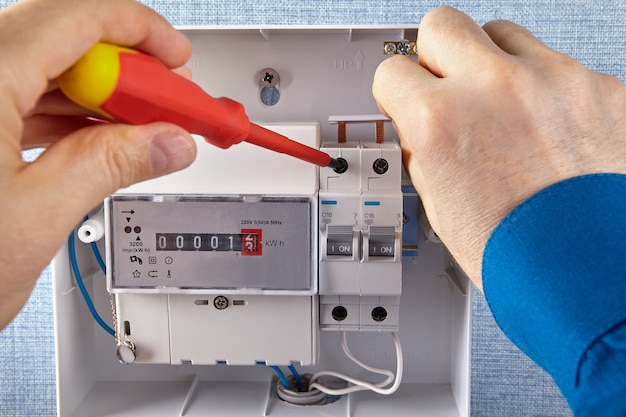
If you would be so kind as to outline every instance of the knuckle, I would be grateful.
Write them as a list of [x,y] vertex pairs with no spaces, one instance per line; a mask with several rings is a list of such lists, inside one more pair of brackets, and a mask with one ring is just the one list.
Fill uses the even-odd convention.
[[101,173],[98,177],[108,189],[115,190],[126,187],[139,180],[147,176],[146,169],[134,147],[119,146],[133,140],[131,128],[120,129],[117,125],[115,129],[105,129],[106,131],[96,135],[92,139],[91,150],[94,154],[91,159],[98,162],[97,171]]
[[536,84],[534,72],[515,57],[511,56],[505,56],[501,54],[485,54],[481,61],[482,67],[481,73],[476,78],[476,91],[482,91],[483,96],[487,96],[496,97],[504,95],[511,97],[528,95],[529,87]]
[[585,68],[582,64],[572,57],[558,52],[552,54],[552,58],[549,64],[548,71],[556,77],[554,78],[560,78],[568,82],[572,81],[570,77],[580,77],[583,73],[592,73]]
[[392,113],[396,113],[400,104],[406,101],[406,97],[407,91],[411,89],[410,84],[414,76],[412,66],[416,64],[410,58],[402,56],[395,56],[385,60],[380,64],[375,73],[372,86],[372,92],[374,97],[380,106],[386,111]]
[[424,15],[420,24],[420,28],[428,28],[432,26],[436,27],[441,21],[445,21],[452,15],[459,12],[451,6],[440,6],[430,11]]
[[122,150],[118,148],[108,147],[106,151],[105,164],[108,175],[107,175],[111,182],[111,188],[113,189],[122,188],[130,185],[132,177],[136,177],[133,174],[135,164],[132,162],[132,157]]

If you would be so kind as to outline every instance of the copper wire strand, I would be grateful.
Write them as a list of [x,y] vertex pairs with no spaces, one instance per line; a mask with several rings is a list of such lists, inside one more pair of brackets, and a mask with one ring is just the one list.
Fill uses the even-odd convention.
[[384,120],[377,120],[375,123],[375,133],[376,143],[380,143],[378,144],[384,143]]
[[338,123],[337,121],[338,129],[338,143],[346,143],[347,139],[346,126],[346,122],[344,121],[339,121]]

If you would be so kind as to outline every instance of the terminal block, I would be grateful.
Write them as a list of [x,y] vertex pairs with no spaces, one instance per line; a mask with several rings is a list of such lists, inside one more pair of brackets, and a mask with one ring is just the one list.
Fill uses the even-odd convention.
[[399,303],[402,287],[402,262],[403,195],[401,189],[401,149],[396,143],[346,142],[323,144],[322,149],[333,157],[346,159],[349,168],[343,173],[338,173],[329,168],[320,168],[319,209],[320,263],[319,268],[320,328],[325,330],[386,331],[398,331]]
[[417,46],[415,41],[402,40],[400,41],[385,41],[383,45],[383,53],[386,55],[418,55]]

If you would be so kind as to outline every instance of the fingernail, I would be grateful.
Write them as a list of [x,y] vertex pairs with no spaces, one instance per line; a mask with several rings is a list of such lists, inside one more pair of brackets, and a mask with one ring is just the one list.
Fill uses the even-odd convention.
[[185,136],[177,133],[163,133],[158,135],[152,140],[151,149],[152,171],[155,176],[162,175],[176,171],[186,167],[193,162],[195,155],[195,147],[192,141]]

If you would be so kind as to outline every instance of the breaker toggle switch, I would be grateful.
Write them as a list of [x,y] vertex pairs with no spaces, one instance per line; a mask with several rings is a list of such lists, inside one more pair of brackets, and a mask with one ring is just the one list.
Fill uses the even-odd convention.
[[395,233],[395,228],[392,226],[369,226],[368,253],[369,257],[388,257],[395,258],[395,242],[396,238]]
[[327,239],[326,252],[327,256],[345,256],[352,257],[355,252],[355,241],[353,229],[351,226],[337,226],[329,225],[327,228]]

